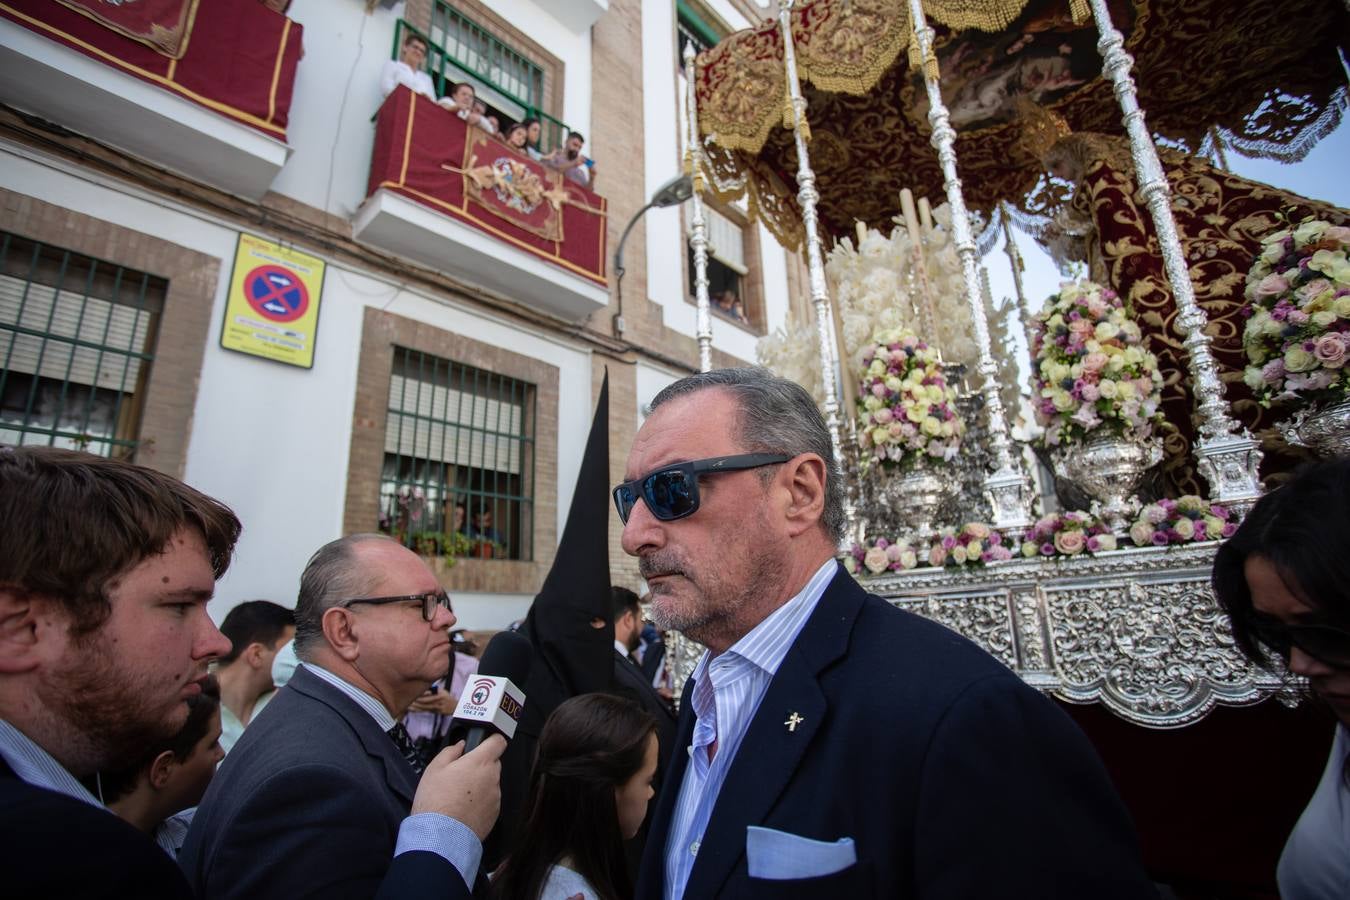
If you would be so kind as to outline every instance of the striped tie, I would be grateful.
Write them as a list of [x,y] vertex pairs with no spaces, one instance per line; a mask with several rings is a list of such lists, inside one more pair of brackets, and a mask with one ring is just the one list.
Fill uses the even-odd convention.
[[403,723],[399,722],[391,729],[387,733],[398,749],[403,757],[409,764],[417,775],[421,775],[426,765]]

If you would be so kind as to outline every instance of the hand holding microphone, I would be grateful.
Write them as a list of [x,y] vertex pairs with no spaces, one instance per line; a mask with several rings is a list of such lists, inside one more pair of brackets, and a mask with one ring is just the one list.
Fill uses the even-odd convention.
[[514,632],[504,632],[495,636],[484,651],[479,674],[472,676],[465,687],[449,733],[465,732],[464,740],[442,749],[423,772],[412,805],[411,813],[432,812],[442,813],[466,825],[483,841],[489,834],[501,809],[500,758],[522,711],[526,696],[516,685],[525,683],[533,654],[527,638]]
[[472,752],[489,734],[500,734],[509,740],[513,736],[525,702],[525,695],[521,688],[528,676],[532,660],[532,649],[528,639],[517,632],[501,632],[492,639],[485,650],[477,673],[470,677],[463,690],[448,733],[452,736],[464,735],[466,752]]

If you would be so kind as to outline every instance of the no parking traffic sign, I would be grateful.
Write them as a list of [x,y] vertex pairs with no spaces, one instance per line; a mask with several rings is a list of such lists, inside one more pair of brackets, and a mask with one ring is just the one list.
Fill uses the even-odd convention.
[[240,234],[221,338],[221,347],[305,368],[312,367],[325,264],[322,260],[248,234]]

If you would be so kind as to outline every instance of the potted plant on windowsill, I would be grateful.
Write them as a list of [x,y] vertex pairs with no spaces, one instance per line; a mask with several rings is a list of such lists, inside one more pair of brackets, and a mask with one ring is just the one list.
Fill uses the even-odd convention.
[[502,558],[506,556],[505,546],[498,542],[479,538],[472,543],[471,554],[474,557],[483,559]]
[[443,558],[447,568],[452,568],[461,559],[471,555],[474,548],[474,543],[468,536],[461,532],[453,532],[443,535]]

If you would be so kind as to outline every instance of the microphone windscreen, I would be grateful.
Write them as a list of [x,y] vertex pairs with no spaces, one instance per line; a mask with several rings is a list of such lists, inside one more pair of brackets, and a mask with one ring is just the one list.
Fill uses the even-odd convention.
[[533,649],[528,638],[518,632],[504,631],[494,636],[485,648],[477,670],[480,675],[495,676],[507,678],[516,686],[523,688],[529,674],[533,657]]

